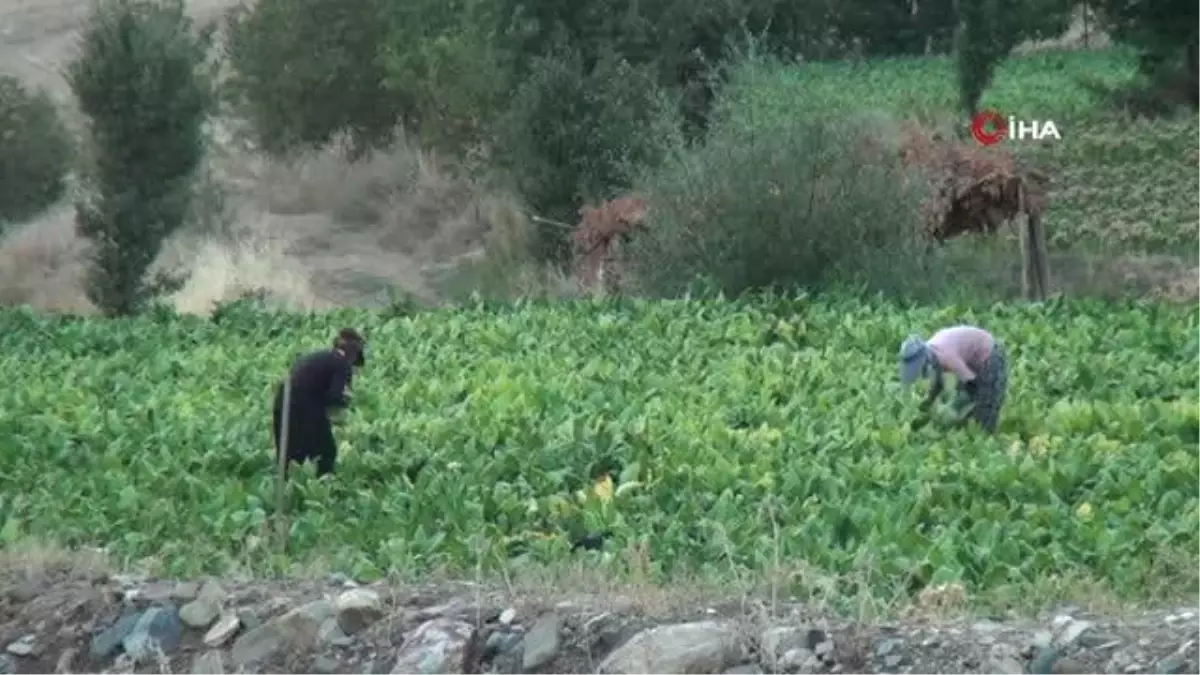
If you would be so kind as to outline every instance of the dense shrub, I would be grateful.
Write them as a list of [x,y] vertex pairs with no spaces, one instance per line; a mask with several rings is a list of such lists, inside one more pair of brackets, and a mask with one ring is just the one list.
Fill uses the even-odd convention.
[[418,135],[422,148],[461,155],[488,143],[491,126],[498,112],[506,108],[514,83],[514,52],[503,36],[502,6],[494,0],[386,0],[390,31],[381,59],[388,75],[383,84],[400,100],[408,103],[409,131]]
[[[529,76],[515,93],[511,107],[500,125],[500,158],[502,164],[514,177],[517,188],[535,211],[545,217],[572,224],[578,220],[577,212],[582,202],[604,198],[628,190],[634,169],[657,164],[678,133],[677,108],[658,85],[650,69],[632,66],[618,58],[604,58],[591,72],[585,71],[578,53],[564,49],[552,56],[535,59]],[[542,257],[561,262],[569,256],[568,233],[564,228],[546,228],[539,247]]]
[[225,88],[236,109],[246,118],[259,145],[270,154],[282,155],[296,149],[324,145],[339,131],[349,131],[358,151],[387,140],[403,114],[404,102],[382,85],[387,73],[378,55],[390,32],[380,0],[258,0],[251,8],[240,7],[228,14],[226,51],[231,69]]
[[44,91],[32,91],[13,76],[0,75],[0,232],[6,224],[28,220],[51,205],[61,197],[65,187],[65,177],[70,163],[72,147],[70,136],[54,103]]
[[77,228],[92,244],[92,257],[87,280],[88,298],[107,315],[130,314],[140,309],[149,298],[166,287],[162,279],[148,281],[145,276],[165,240],[188,220],[194,191],[193,178],[205,155],[206,141],[203,126],[213,102],[211,83],[205,68],[209,35],[196,35],[181,0],[106,0],[95,6],[83,33],[80,54],[68,67],[67,79],[89,121],[91,161],[82,173],[87,198],[76,204]]

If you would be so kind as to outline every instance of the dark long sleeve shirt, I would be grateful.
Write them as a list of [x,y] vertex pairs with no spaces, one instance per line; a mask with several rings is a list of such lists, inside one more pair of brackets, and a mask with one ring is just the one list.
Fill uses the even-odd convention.
[[290,374],[292,400],[296,404],[311,408],[347,407],[348,403],[348,391],[352,381],[352,364],[346,356],[334,350],[324,350],[306,355],[295,363]]

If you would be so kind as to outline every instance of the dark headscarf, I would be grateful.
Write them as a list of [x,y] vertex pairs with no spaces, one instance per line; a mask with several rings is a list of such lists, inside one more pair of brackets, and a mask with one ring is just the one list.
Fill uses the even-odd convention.
[[365,364],[366,342],[360,334],[355,330],[351,328],[343,328],[339,332],[334,342],[334,348],[343,352],[352,361],[353,365],[362,368]]

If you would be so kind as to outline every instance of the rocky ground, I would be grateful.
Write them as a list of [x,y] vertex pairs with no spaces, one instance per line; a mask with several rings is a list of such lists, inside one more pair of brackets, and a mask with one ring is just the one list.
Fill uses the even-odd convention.
[[1065,606],[1036,619],[922,618],[867,624],[811,614],[803,606],[747,600],[659,616],[634,599],[603,594],[566,601],[514,602],[510,595],[467,583],[403,588],[381,584],[360,585],[338,574],[314,581],[266,582],[228,581],[168,581],[102,573],[86,578],[12,577],[0,598],[0,673],[145,672],[486,673],[589,672],[622,673],[1198,673],[1196,605],[1106,617]]

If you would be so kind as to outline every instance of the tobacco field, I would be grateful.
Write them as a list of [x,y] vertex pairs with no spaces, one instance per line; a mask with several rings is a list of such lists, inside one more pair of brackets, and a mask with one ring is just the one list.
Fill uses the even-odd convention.
[[[284,563],[269,552],[274,483],[270,435],[271,389],[295,355],[321,347],[343,323],[359,327],[371,342],[367,366],[355,379],[355,402],[339,426],[339,472],[334,481],[316,481],[305,468],[294,482],[290,562],[319,557],[356,576],[486,568],[588,555],[618,566],[631,546],[645,546],[656,573],[767,569],[775,560],[798,561],[836,576],[869,567],[882,581],[929,583],[958,580],[975,589],[1019,587],[1058,575],[1084,575],[1130,594],[1169,578],[1194,586],[1198,540],[1198,328],[1195,307],[1060,300],[1039,306],[912,308],[846,299],[760,297],[754,300],[486,305],[412,314],[341,310],[323,316],[272,313],[237,304],[209,320],[158,312],[127,320],[40,317],[23,310],[0,310],[0,538],[43,537],[69,545],[101,545],[127,559],[155,556],[181,576],[245,566],[269,571]],[[904,336],[959,322],[977,322],[1001,336],[1010,358],[1010,396],[998,435],[933,425],[912,429],[924,383],[905,391],[897,381],[896,351]],[[612,533],[602,552],[571,552],[571,538],[605,529]]]

